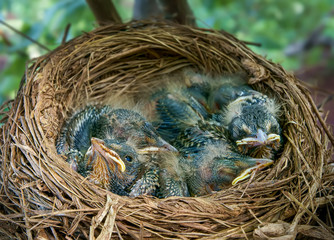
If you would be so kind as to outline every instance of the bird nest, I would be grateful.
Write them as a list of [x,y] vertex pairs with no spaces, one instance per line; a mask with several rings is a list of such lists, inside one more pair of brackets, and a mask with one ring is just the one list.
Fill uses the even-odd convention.
[[[283,236],[289,239],[304,235],[329,239],[333,233],[330,216],[333,211],[332,201],[334,196],[333,185],[334,176],[329,163],[333,153],[329,142],[334,139],[303,84],[280,66],[252,52],[245,44],[228,33],[161,22],[131,22],[133,23],[106,26],[84,34],[64,44],[48,54],[33,61],[29,66],[15,100],[2,108],[1,147],[1,162],[0,229],[3,237],[23,239],[106,239],[111,237],[123,239],[160,238],[194,239],[199,238],[209,239],[240,238],[268,239],[272,237]],[[62,124],[74,111],[92,103],[103,103],[111,97],[124,97],[138,101],[154,88],[163,85],[167,76],[186,68],[213,75],[242,72],[248,75],[248,84],[257,90],[273,97],[280,103],[282,133],[285,140],[284,148],[272,167],[257,173],[249,180],[216,193],[200,197],[173,197],[162,199],[146,196],[131,198],[119,196],[98,187],[73,171],[65,159],[56,152],[55,143]]]

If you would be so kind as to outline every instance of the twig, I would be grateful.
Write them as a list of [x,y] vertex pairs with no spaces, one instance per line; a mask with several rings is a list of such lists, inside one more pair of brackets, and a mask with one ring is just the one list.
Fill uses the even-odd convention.
[[323,128],[330,140],[332,145],[334,145],[334,138],[332,134],[329,130],[326,123],[324,121],[320,115],[319,110],[318,112],[317,106],[314,104],[313,100],[309,94],[306,94],[306,96],[310,103],[312,108],[318,119]]
[[245,41],[242,41],[243,43],[247,45],[251,45],[259,47],[260,47],[263,45],[260,43]]
[[51,51],[50,49],[33,39],[27,35],[16,29],[10,25],[5,22],[1,20],[0,19],[0,23],[11,29],[11,30],[25,38],[36,44],[40,47],[44,49],[44,50]]
[[311,216],[316,220],[318,224],[328,231],[329,233],[333,235],[334,233],[332,229],[326,224],[317,216],[311,211],[309,210],[307,206],[304,206],[304,204],[296,199],[296,197],[290,193],[284,191],[283,193],[290,201],[294,202],[299,206],[301,211],[305,212]]
[[62,44],[66,43],[67,35],[68,37],[69,30],[71,26],[71,24],[67,24],[67,26],[66,26],[62,40]]

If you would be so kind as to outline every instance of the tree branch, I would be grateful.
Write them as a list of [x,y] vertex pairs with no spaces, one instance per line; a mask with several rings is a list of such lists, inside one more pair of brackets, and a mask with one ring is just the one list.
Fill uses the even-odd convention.
[[162,8],[162,10],[165,14],[165,18],[176,22],[180,24],[194,26],[196,26],[195,18],[191,9],[189,5],[188,4],[187,0],[158,0],[161,4]]
[[101,26],[105,25],[109,23],[121,23],[122,21],[112,1],[113,0],[86,0],[86,1],[93,13],[99,25]]
[[135,0],[133,12],[133,19],[135,20],[152,19],[164,19],[164,14],[161,10],[160,8],[157,0]]
[[180,24],[194,26],[196,25],[195,18],[191,9],[188,4],[187,0],[136,0],[135,2],[133,14],[133,19],[140,20],[153,18],[158,19],[165,19],[170,20],[176,22]]

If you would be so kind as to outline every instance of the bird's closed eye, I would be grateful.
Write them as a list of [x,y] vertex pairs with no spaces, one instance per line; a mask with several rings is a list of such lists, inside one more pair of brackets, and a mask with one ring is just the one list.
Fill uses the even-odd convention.
[[248,135],[252,133],[251,129],[248,127],[246,126],[248,125],[244,124],[242,125],[242,129],[247,135],[248,133]]
[[269,133],[281,134],[280,133],[280,129],[279,125],[275,119],[272,120],[267,123],[269,124],[266,124],[268,134]]
[[266,124],[266,128],[267,132],[271,132],[270,131],[272,127],[272,122],[271,121],[267,121]]

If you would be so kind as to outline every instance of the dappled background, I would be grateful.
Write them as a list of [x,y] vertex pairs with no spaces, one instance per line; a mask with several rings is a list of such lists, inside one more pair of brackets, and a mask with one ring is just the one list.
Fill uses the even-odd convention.
[[[240,39],[252,43],[248,46],[256,52],[282,65],[286,69],[293,72],[309,86],[318,105],[324,115],[334,106],[333,96],[334,90],[333,72],[334,56],[333,52],[334,38],[334,8],[331,0],[301,0],[297,1],[253,0],[240,1],[226,0],[188,0],[196,18],[198,27],[211,28],[228,31]],[[53,0],[35,1],[21,0],[17,1],[1,0],[0,5],[0,73],[0,102],[14,98],[29,59],[40,56],[57,47],[62,43],[83,33],[93,30],[97,25],[92,13],[84,0]],[[132,19],[134,0],[113,0],[114,3],[124,22]],[[334,115],[330,114],[327,121],[332,125],[334,124]]]

